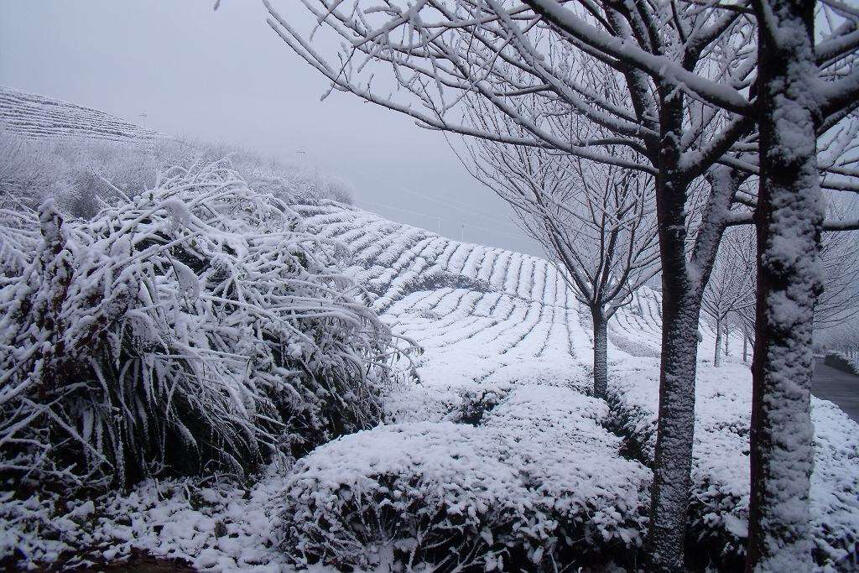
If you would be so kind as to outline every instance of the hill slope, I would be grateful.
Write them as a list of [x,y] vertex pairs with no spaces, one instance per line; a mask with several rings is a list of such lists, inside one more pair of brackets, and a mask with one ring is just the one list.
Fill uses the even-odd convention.
[[[456,344],[459,353],[483,358],[469,361],[457,375],[468,379],[487,376],[496,369],[527,359],[563,356],[580,364],[591,362],[591,327],[587,309],[577,301],[559,269],[545,259],[506,250],[451,240],[422,229],[389,221],[369,212],[331,202],[318,205],[295,205],[296,209],[321,235],[341,242],[352,250],[355,262],[349,271],[372,295],[374,307],[404,335],[418,339],[426,348],[443,349]],[[609,338],[616,356],[654,357],[659,355],[661,339],[661,298],[658,291],[645,287],[639,290],[631,303],[619,311],[609,328]],[[716,336],[703,320],[701,326],[703,355],[709,355]],[[481,364],[490,357],[498,362],[493,365]],[[732,340],[732,347],[740,344],[740,340]]]
[[144,143],[154,140],[158,134],[154,131],[143,128],[101,111],[46,97],[0,86],[0,127],[19,136],[31,138],[64,138],[73,137],[124,142]]

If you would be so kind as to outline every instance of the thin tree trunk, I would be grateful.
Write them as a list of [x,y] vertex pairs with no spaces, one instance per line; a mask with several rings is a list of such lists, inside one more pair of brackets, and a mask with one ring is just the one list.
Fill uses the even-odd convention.
[[724,327],[724,353],[726,357],[730,355],[730,350],[729,346],[730,334],[729,324],[726,319]]
[[593,343],[594,379],[594,395],[598,398],[605,399],[607,396],[607,380],[608,376],[607,361],[607,322],[598,309],[591,311],[593,324],[593,334],[594,338]]
[[747,362],[748,358],[748,342],[749,338],[748,336],[747,327],[744,320],[743,327],[743,334],[742,332],[743,340],[743,363]]
[[717,319],[715,327],[716,338],[715,342],[714,363],[714,367],[721,367],[721,350],[722,332],[721,321]]
[[664,291],[663,295],[666,301],[676,301],[675,309],[669,310],[673,305],[669,303],[664,306],[659,412],[653,484],[650,533],[651,571],[683,571],[685,537],[691,481],[690,476],[694,430],[695,381],[698,323],[701,299],[688,291],[677,297]]
[[687,183],[678,173],[683,95],[671,86],[662,86],[659,93],[662,100],[660,123],[661,131],[656,196],[663,291],[663,323],[658,422],[648,539],[649,570],[656,572],[675,572],[683,570],[685,538],[691,481],[690,477],[694,428],[695,381],[698,325],[701,301],[701,288],[688,272],[686,254],[685,208]]
[[823,208],[816,157],[816,124],[813,87],[817,78],[813,47],[814,3],[800,0],[755,0],[759,26],[759,78],[760,182],[757,211],[758,281],[753,371],[753,395],[751,435],[751,490],[747,571],[806,571],[812,568],[809,534],[809,493],[813,459],[813,430],[810,414],[810,392],[812,377],[812,330],[814,305],[821,288],[818,257]]

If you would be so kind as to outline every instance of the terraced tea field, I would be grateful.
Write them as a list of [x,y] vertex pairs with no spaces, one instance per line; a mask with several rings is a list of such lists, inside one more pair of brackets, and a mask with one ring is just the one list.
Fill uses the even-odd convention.
[[159,135],[153,131],[143,128],[101,111],[58,100],[16,90],[10,88],[0,87],[0,128],[19,136],[36,139],[49,138],[67,138],[72,137],[120,142],[147,143]]
[[[417,341],[425,351],[418,364],[423,381],[451,387],[494,378],[504,379],[530,362],[551,363],[556,371],[581,371],[591,364],[591,330],[588,310],[576,300],[561,271],[545,259],[495,248],[451,240],[419,228],[392,222],[365,211],[331,202],[318,205],[295,205],[295,209],[318,234],[346,245],[353,252],[353,266],[346,271],[369,293],[375,308],[398,334]],[[646,286],[613,319],[608,330],[613,357],[658,357],[661,333],[660,294]],[[708,324],[701,322],[702,357],[709,357],[715,337]]]

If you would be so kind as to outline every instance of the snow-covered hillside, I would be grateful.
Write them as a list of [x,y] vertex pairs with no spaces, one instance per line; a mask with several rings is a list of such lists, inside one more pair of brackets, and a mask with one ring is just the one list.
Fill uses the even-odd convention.
[[[437,316],[436,305],[446,316],[445,328],[455,325],[464,345],[483,345],[488,337],[501,336],[496,346],[482,348],[486,354],[502,350],[508,363],[521,356],[544,356],[559,348],[567,348],[573,355],[589,361],[590,321],[585,309],[578,304],[557,269],[545,259],[483,246],[457,242],[421,229],[392,222],[368,212],[331,203],[297,208],[321,234],[344,243],[354,251],[356,278],[374,295],[376,310],[401,318],[398,326],[404,334]],[[26,92],[0,86],[0,128],[17,135],[38,140],[70,137],[143,144],[163,136],[101,111]],[[660,293],[645,287],[638,292],[634,301],[618,313],[609,326],[609,338],[615,349],[634,356],[658,356],[660,344]],[[702,321],[702,356],[711,356],[715,338],[709,326]],[[509,331],[497,325],[508,320],[523,324]],[[495,327],[475,338],[470,334],[481,330],[491,321]],[[407,319],[408,311],[416,316],[414,325]],[[491,309],[493,318],[481,321]],[[731,340],[731,347],[740,345],[740,340]],[[439,341],[425,341],[431,347]]]
[[0,128],[23,137],[36,138],[59,138],[78,137],[78,138],[142,143],[154,140],[157,136],[156,132],[143,128],[101,111],[45,97],[0,86]]
[[[375,308],[404,335],[413,337],[428,349],[442,349],[457,345],[457,355],[483,357],[460,365],[450,364],[451,371],[465,380],[486,376],[527,359],[591,362],[591,323],[586,307],[580,304],[568,287],[561,270],[545,259],[510,251],[451,240],[419,228],[389,221],[367,211],[330,202],[319,205],[295,207],[321,235],[341,242],[352,250],[354,263],[351,272],[372,295]],[[634,300],[616,314],[609,326],[609,340],[615,357],[658,357],[661,340],[661,293],[645,286],[636,293]],[[709,325],[702,320],[700,359],[711,360],[715,335]],[[741,342],[736,335],[730,341],[732,351],[739,351]],[[485,361],[489,356],[496,363],[489,367]],[[433,360],[434,353],[429,351],[425,360]]]

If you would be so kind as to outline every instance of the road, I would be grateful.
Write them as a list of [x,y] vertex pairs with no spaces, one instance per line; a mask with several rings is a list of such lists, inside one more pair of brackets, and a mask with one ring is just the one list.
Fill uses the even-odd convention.
[[812,387],[812,394],[816,397],[834,402],[855,421],[859,422],[859,376],[852,375],[823,364],[822,360],[815,360],[814,379]]

